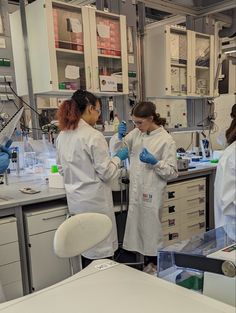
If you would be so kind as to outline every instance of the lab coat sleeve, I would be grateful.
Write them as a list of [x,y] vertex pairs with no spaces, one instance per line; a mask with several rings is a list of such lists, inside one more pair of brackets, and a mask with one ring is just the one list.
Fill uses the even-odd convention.
[[224,173],[221,177],[222,181],[221,182],[221,186],[220,190],[215,191],[220,194],[218,194],[218,198],[221,199],[221,206],[220,206],[224,215],[229,216],[236,218],[236,182],[235,169],[235,165],[233,161],[229,159],[226,165],[223,169]]
[[165,180],[176,178],[178,175],[177,164],[176,151],[176,147],[175,142],[171,140],[171,141],[166,143],[164,147],[162,155],[162,159],[158,161],[158,162],[154,167],[155,173],[157,174]]
[[94,165],[95,170],[98,176],[102,181],[107,182],[111,180],[116,178],[119,174],[118,170],[121,160],[117,157],[110,158],[109,151],[107,143],[103,135],[99,133],[94,137],[94,143],[91,147],[91,151],[92,161]]

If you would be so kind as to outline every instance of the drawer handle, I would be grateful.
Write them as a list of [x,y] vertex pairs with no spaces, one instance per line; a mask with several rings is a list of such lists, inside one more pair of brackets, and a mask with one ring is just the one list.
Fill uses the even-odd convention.
[[199,200],[199,203],[203,203],[205,200],[205,198],[203,197],[198,197],[193,199],[189,199],[186,201],[190,202],[194,201]]
[[169,206],[168,209],[169,213],[175,213],[176,211],[176,210],[175,206]]
[[162,221],[162,224],[164,224],[168,223],[169,228],[170,227],[175,226],[175,219],[170,219]]
[[54,219],[61,217],[65,217],[68,215],[66,214],[61,214],[63,215],[59,215],[51,217],[46,218],[42,218],[43,221],[46,221]]
[[189,225],[188,228],[193,228],[200,225],[198,224],[200,223],[195,223],[197,224]]
[[175,224],[175,219],[168,219],[168,223],[170,227],[175,226],[176,222]]
[[202,223],[198,223],[188,226],[188,228],[192,228],[198,226],[199,228],[200,229],[204,227],[205,226],[205,222],[200,222]]
[[187,212],[188,215],[190,215],[198,213],[200,215],[198,216],[205,215],[205,210],[197,210],[193,212]]
[[189,189],[198,187],[199,191],[204,190],[205,185],[194,185],[186,187]]
[[192,212],[187,212],[187,215],[191,215],[195,214],[199,212],[199,210]]
[[169,192],[168,193],[168,199],[175,198],[175,191],[171,191]]

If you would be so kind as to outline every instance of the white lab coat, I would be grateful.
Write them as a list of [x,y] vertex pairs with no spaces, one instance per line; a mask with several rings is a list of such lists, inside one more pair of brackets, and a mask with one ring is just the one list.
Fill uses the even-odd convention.
[[215,227],[219,227],[228,224],[236,224],[236,141],[230,145],[226,148],[218,163],[217,168],[214,189],[214,203],[215,223]]
[[[125,142],[129,148],[130,162],[130,186],[129,207],[123,245],[124,249],[132,251],[136,251],[144,255],[153,256],[157,256],[157,250],[163,246],[163,238],[160,218],[163,205],[165,187],[168,179],[177,177],[177,172],[176,149],[175,143],[171,136],[165,131],[162,126],[148,134],[140,132],[137,128],[131,131],[125,138]],[[139,159],[139,155],[144,147],[160,161],[155,166],[143,163]],[[116,150],[121,145],[117,135],[114,135],[110,143],[111,150]]]
[[109,181],[118,175],[118,166],[121,160],[115,156],[112,160],[109,155],[108,146],[103,134],[98,131],[81,119],[76,130],[68,131],[61,131],[57,139],[57,163],[62,169],[64,177],[68,206],[71,213],[96,212],[105,214],[111,218],[113,226],[111,235],[101,243],[94,248],[87,251],[83,254],[86,258],[94,259],[112,256],[114,252],[118,247],[116,226],[111,189],[109,185]]

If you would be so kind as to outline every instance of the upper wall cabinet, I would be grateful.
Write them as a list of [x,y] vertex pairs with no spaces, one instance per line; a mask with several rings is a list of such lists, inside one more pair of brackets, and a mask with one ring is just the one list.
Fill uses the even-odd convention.
[[214,72],[214,36],[189,31],[182,27],[168,26],[163,26],[149,25],[146,30],[144,49],[145,79],[145,83],[146,97],[164,98],[165,97],[209,97],[213,96]]
[[[128,74],[127,53],[126,30],[126,21],[124,16],[120,16],[97,11],[93,8],[83,7],[82,8],[60,2],[45,0],[38,0],[26,6],[26,14],[28,34],[28,39],[33,86],[34,93],[39,94],[52,93],[56,94],[65,93],[71,93],[78,88],[85,89],[92,92],[107,94],[123,94],[128,93]],[[20,22],[19,12],[14,12],[11,18],[14,55],[18,59],[20,54],[24,57],[23,49],[19,45],[19,36]],[[23,60],[16,68],[17,81],[20,80],[18,86],[18,95],[24,95],[28,93],[26,81],[22,85],[22,71],[25,71],[25,60]]]

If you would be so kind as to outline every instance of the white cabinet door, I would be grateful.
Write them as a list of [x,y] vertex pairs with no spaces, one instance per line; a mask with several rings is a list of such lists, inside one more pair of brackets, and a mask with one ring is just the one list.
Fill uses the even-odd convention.
[[187,30],[183,27],[177,26],[163,26],[151,25],[146,28],[144,40],[145,87],[146,93],[146,97],[150,98],[183,97],[202,97],[213,96],[213,89],[214,81],[213,77],[214,55],[214,36],[194,32]]
[[191,33],[182,28],[177,28],[166,26],[165,30],[166,54],[166,67],[167,72],[166,76],[167,82],[167,86],[166,95],[173,96],[187,96],[190,92],[190,86],[188,72],[190,61],[191,56],[189,48],[190,37]]
[[[87,90],[96,93],[103,92],[107,94],[128,94],[128,72],[126,26],[126,17],[97,11],[94,9],[86,7],[80,7],[62,2],[47,0],[37,0],[26,6],[26,14],[28,34],[28,40],[31,68],[34,94],[72,94],[75,90],[80,89]],[[23,36],[21,28],[20,15],[19,10],[11,15],[11,20],[14,58],[17,62],[16,69],[17,90],[19,95],[25,95],[28,93],[27,86]],[[109,88],[112,84],[116,86],[116,90]],[[22,78],[26,81],[22,84]]]
[[198,96],[206,97],[207,96],[213,97],[214,81],[214,36],[195,32],[192,32],[192,67],[191,71],[192,73],[191,77],[192,81],[192,91],[193,95]]
[[70,265],[68,259],[60,259],[54,254],[53,247],[53,240],[56,229],[62,224],[66,217],[68,210],[66,205],[57,203],[59,204],[45,204],[37,209],[32,209],[25,213],[25,218],[27,234],[28,258],[30,270],[30,275],[32,291],[36,291],[56,283],[70,276]]
[[126,18],[125,16],[108,13],[90,8],[89,11],[91,44],[90,48],[92,52],[92,76],[93,90],[95,93],[110,94],[128,94],[128,71],[127,48],[126,22]]
[[53,251],[53,242],[55,231],[50,231],[35,235],[29,237],[30,243],[29,251],[30,255],[31,267],[32,281],[32,285],[33,291],[36,291],[52,285],[70,276],[70,267],[68,259],[61,259],[56,256]]
[[21,272],[21,268],[18,239],[17,230],[16,217],[8,217],[6,218],[1,218],[0,221],[0,280],[6,300],[11,300],[23,296],[22,277]]

